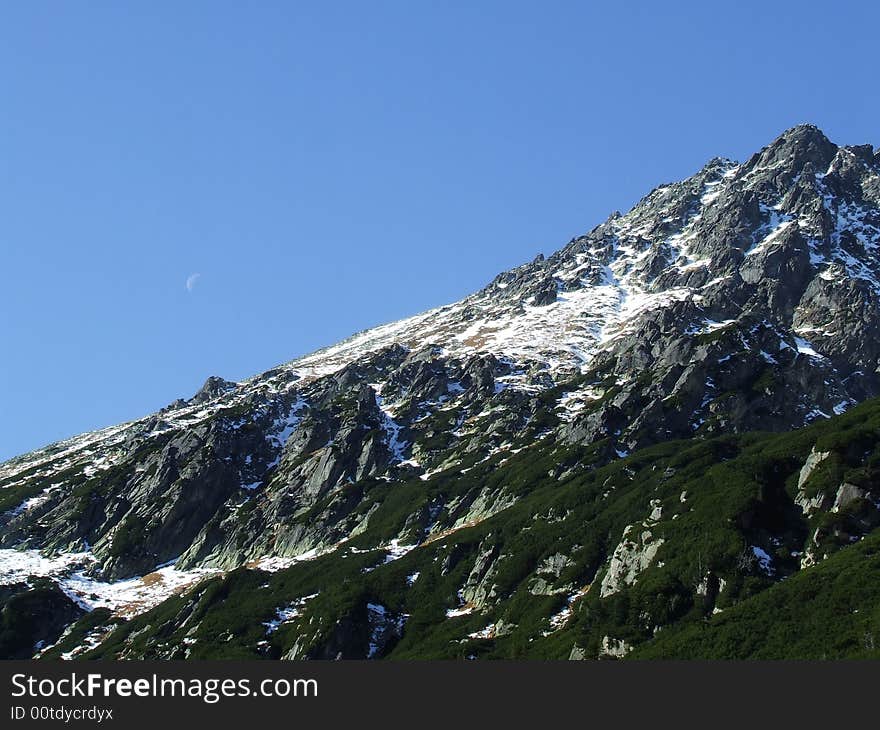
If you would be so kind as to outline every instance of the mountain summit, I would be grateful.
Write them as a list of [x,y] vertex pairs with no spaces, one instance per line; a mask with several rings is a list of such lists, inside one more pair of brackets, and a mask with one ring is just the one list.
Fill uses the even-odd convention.
[[[880,393],[880,155],[871,145],[837,146],[812,124],[789,129],[743,164],[717,157],[688,179],[656,188],[625,214],[616,214],[552,254],[500,274],[486,287],[461,301],[371,330],[237,384],[213,376],[191,401],[178,401],[150,417],[61,442],[0,465],[0,583],[50,575],[83,611],[103,606],[117,617],[133,617],[192,583],[239,568],[284,570],[374,537],[358,550],[384,550],[391,562],[423,545],[442,544],[529,498],[526,486],[490,478],[491,471],[534,455],[548,477],[561,483],[575,472],[609,468],[634,453],[678,438],[707,443],[752,431],[785,432],[829,419]],[[499,549],[485,544],[462,581],[462,606],[487,606],[493,599],[485,571],[500,560]],[[600,592],[611,596],[621,584],[613,568],[651,560],[660,544],[642,536],[614,552]],[[377,646],[402,632],[403,618],[366,608],[360,624]],[[822,557],[815,541],[799,548],[803,568]],[[573,557],[562,553],[544,574],[563,575]],[[156,575],[147,591],[139,576]],[[536,455],[554,453],[546,464]]]

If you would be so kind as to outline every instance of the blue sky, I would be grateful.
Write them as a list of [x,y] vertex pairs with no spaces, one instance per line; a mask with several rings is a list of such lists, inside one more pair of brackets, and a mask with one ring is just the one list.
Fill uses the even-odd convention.
[[142,416],[195,391],[210,373],[239,380],[362,329],[460,298],[489,281],[497,272],[554,250],[660,184],[689,175],[716,154],[742,159],[793,124],[811,120],[838,143],[880,143],[880,97],[876,86],[878,5],[866,2],[659,3],[511,2],[32,2],[4,3],[0,13],[0,286],[0,460],[79,432]]

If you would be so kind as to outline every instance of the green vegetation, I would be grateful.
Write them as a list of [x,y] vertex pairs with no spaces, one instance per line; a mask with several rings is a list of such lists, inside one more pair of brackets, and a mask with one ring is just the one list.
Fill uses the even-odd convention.
[[668,629],[635,651],[631,658],[798,659],[880,658],[880,533],[874,533],[858,544],[799,574],[711,618]]

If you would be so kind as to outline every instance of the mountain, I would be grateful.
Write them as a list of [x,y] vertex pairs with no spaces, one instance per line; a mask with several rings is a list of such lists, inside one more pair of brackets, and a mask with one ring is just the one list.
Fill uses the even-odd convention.
[[[501,274],[483,289],[456,303],[365,332],[238,384],[213,376],[197,394],[146,418],[62,442],[0,464],[0,602],[12,620],[23,612],[8,606],[62,602],[67,621],[2,629],[0,647],[7,655],[355,657],[486,656],[635,656],[724,654],[704,635],[782,594],[790,600],[827,582],[857,609],[874,597],[854,584],[877,569],[872,549],[880,496],[876,472],[877,413],[880,390],[880,156],[870,145],[836,146],[811,124],[790,129],[743,164],[716,158],[687,180],[657,187],[626,214],[618,214],[550,255]],[[807,639],[828,655],[872,652],[870,610],[859,647]]]

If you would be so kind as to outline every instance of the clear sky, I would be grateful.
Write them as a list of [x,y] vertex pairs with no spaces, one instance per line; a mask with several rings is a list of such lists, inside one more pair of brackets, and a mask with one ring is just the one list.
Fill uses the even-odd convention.
[[838,143],[880,143],[877,43],[880,11],[873,2],[617,2],[359,2],[71,2],[3,2],[0,21],[0,460],[70,435],[138,417],[194,392],[210,373],[240,380],[362,329],[458,299],[489,281],[496,273],[559,247],[663,182],[686,177],[716,154],[742,159],[797,122],[813,121]]

